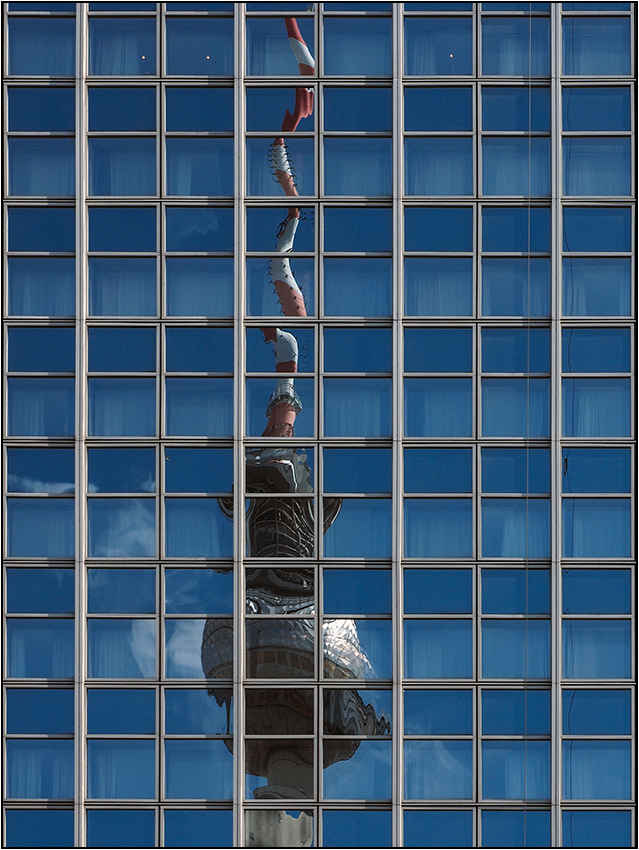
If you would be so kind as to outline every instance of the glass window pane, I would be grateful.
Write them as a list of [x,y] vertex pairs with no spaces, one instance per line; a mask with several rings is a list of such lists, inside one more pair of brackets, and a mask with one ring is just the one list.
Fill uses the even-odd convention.
[[111,847],[114,843],[119,847],[129,847],[133,848],[150,847],[155,846],[155,812],[151,810],[121,810],[113,809],[103,810],[89,809],[87,813],[87,847]]
[[473,143],[471,138],[411,138],[405,139],[405,158],[406,162],[405,181],[405,193],[411,195],[446,196],[452,195],[467,196],[473,194]]
[[88,505],[88,545],[90,557],[112,558],[135,557],[155,557],[157,547],[156,538],[155,500],[147,499],[90,499]]
[[168,327],[166,331],[166,370],[178,372],[233,372],[233,330],[229,328],[184,328]]
[[156,625],[154,619],[88,619],[88,678],[105,678],[109,679],[154,678],[156,674],[155,666],[156,644]]
[[232,642],[233,636],[232,621],[218,618],[206,620],[205,619],[171,619],[166,621],[165,630],[165,665],[167,678],[230,678],[231,673],[228,664],[232,662]]
[[[297,75],[301,72],[308,75],[313,73],[315,64],[311,53],[314,43],[314,28],[312,19],[304,18],[296,19],[296,33],[287,19],[277,18],[249,18],[246,22],[247,54],[247,74],[259,76]],[[289,26],[293,37],[303,46],[298,49],[299,55],[293,52],[289,40]],[[297,58],[304,60],[298,64]],[[233,69],[229,68],[229,73],[233,74]],[[278,4],[278,10],[283,8]],[[304,66],[303,72],[300,65]]]
[[472,91],[471,87],[406,87],[404,91],[405,131],[471,131],[473,126]]
[[485,569],[481,570],[482,592],[482,610],[484,614],[537,614],[550,613],[550,574],[548,570],[526,569],[513,570],[509,569]]
[[204,316],[227,317],[233,314],[233,260],[224,258],[166,258],[166,305],[167,315],[176,316]]
[[602,437],[611,436],[628,436],[630,432],[630,381],[623,379],[563,379],[563,424],[564,436]]
[[437,741],[406,741],[404,747],[404,776],[405,794],[407,799],[472,799],[473,757],[473,741]]
[[366,848],[373,846],[382,847],[391,847],[392,815],[391,811],[371,811],[359,810],[357,811],[323,811],[323,847],[342,848],[346,847],[353,848],[359,847]]
[[232,481],[232,451],[228,449],[185,449],[174,447],[166,447],[165,452],[165,487],[168,492],[185,492],[208,493],[229,492]]
[[59,810],[7,809],[5,816],[5,826],[7,847],[22,847],[27,848],[38,847],[69,847],[73,845],[74,837],[74,815],[73,810]]
[[324,263],[324,307],[326,315],[353,316],[388,316],[391,311],[391,262],[385,259],[325,258]]
[[87,691],[87,718],[89,734],[154,734],[156,725],[155,691],[148,689],[125,689],[121,688],[105,689],[92,688]]
[[404,675],[408,678],[430,679],[471,678],[473,666],[472,620],[455,620],[451,619],[441,620],[426,619],[424,620],[407,620],[404,624],[405,656],[405,666]]
[[348,18],[325,18],[324,23],[324,41],[325,45],[324,64],[324,73],[330,75],[391,76],[391,21],[387,18],[372,18],[352,20]]
[[155,139],[139,138],[126,139],[122,138],[89,138],[89,192],[93,195],[109,196],[116,195],[121,196],[154,195],[156,191]]
[[419,613],[435,613],[439,614],[472,613],[473,604],[472,599],[472,571],[463,569],[446,570],[438,569],[405,569],[403,574],[404,594],[404,610],[406,614]]
[[[356,735],[355,729],[359,730],[358,734],[365,734],[379,736],[390,736],[392,731],[392,690],[366,689],[353,690],[324,688],[323,692],[324,714],[324,734],[329,735],[347,735],[349,729]],[[332,743],[339,751],[341,743],[336,740]],[[326,747],[327,754],[331,746],[330,742]],[[349,718],[354,717],[354,724]],[[306,691],[310,695],[312,691]]]
[[562,349],[563,371],[568,372],[630,372],[630,351],[631,345],[630,328],[565,328],[562,332]]
[[9,313],[18,316],[69,316],[75,314],[75,263],[74,259],[56,258],[38,258],[12,257],[7,259],[9,307]]
[[155,380],[150,378],[126,378],[122,379],[92,378],[89,382],[89,429],[92,436],[151,436],[156,433],[155,414]]
[[[359,209],[333,208],[325,208],[324,213],[324,246],[326,251],[382,252],[391,250],[392,215],[390,209],[363,208]],[[313,250],[310,246],[306,248],[296,241],[296,250]],[[270,243],[267,250],[273,248]]]
[[472,20],[468,18],[407,18],[405,24],[405,71],[407,75],[447,76],[470,75],[473,69],[472,50]]
[[155,570],[125,569],[88,569],[88,613],[154,613],[156,609],[155,594]]
[[9,184],[9,194],[20,196],[72,196],[75,191],[75,170],[74,159],[75,143],[73,139],[61,138],[10,138],[8,142]]
[[54,558],[73,558],[75,549],[75,534],[74,499],[55,500],[44,498],[38,499],[22,498],[7,500],[7,553],[9,557]]
[[575,258],[563,258],[563,311],[566,316],[625,316],[631,313],[631,263],[629,259],[617,258]]
[[164,846],[174,848],[197,847],[205,848],[216,847],[229,847],[232,843],[233,812],[229,811],[211,810],[166,810],[164,814]]
[[[287,308],[296,315],[314,314],[315,310],[314,302],[315,276],[314,260],[310,258],[295,258],[292,267],[288,256],[280,257],[248,259],[246,264],[247,276],[247,311],[249,315],[268,315],[273,316],[281,314],[283,297],[287,303]],[[358,301],[362,294],[355,292],[345,296]],[[390,304],[390,268],[388,278],[388,301]],[[360,314],[366,308],[357,306],[356,315]],[[340,285],[344,282],[340,278]]]
[[551,847],[551,819],[550,812],[544,811],[492,811],[484,810],[481,815],[482,833],[482,847]]
[[404,814],[404,846],[420,848],[425,847],[433,848],[448,847],[471,847],[473,842],[473,811],[438,811],[434,810],[416,811],[407,810]]
[[7,492],[58,493],[74,493],[74,454],[72,449],[12,448],[7,448]]
[[550,259],[534,258],[483,258],[481,266],[482,274],[482,314],[488,316],[546,316],[550,314],[550,288],[551,266]]
[[365,436],[376,437],[389,436],[391,431],[391,404],[390,400],[391,384],[390,379],[374,378],[354,378],[350,379],[334,378],[324,380],[325,405],[324,410],[324,429],[326,436]]
[[563,557],[598,558],[631,557],[631,507],[629,499],[563,499]]
[[616,847],[632,847],[632,811],[582,811],[563,811],[562,817],[563,847],[608,847],[612,845]]
[[563,450],[563,493],[592,493],[601,492],[618,493],[629,492],[631,487],[631,458],[629,449],[587,449],[572,448]]
[[12,207],[7,210],[8,226],[8,250],[15,251],[73,252],[75,248],[75,214],[73,208],[64,208]]
[[548,493],[550,489],[550,450],[533,448],[521,449],[516,448],[504,449],[483,448],[481,456],[482,460],[482,489],[484,493]]
[[195,689],[187,689],[167,688],[165,692],[165,734],[186,735],[220,735],[227,734],[231,731],[232,715],[229,710],[230,706],[230,696],[228,705],[222,701],[219,705],[217,699],[211,699],[211,695],[208,690],[199,688]]
[[548,76],[550,72],[550,22],[548,18],[526,17],[512,18],[486,17],[482,20],[482,74],[487,75],[512,76]]
[[[551,244],[550,227],[550,212],[548,208],[535,207],[527,209],[522,207],[512,208],[484,207],[482,211],[482,250],[490,252],[549,252]],[[591,247],[586,250],[597,250]]]
[[473,735],[473,693],[469,690],[404,690],[404,734],[409,735]]
[[550,392],[550,383],[548,379],[505,378],[493,379],[483,378],[482,383],[482,431],[484,436],[517,436],[531,438],[548,436],[550,427],[549,416]]
[[74,671],[74,621],[70,619],[16,619],[12,618],[7,621],[7,665],[9,678],[72,678]]
[[166,212],[166,251],[187,252],[233,252],[233,212],[232,208],[212,207],[205,208],[183,207],[167,207]]
[[155,742],[150,740],[102,740],[90,739],[87,743],[87,786],[89,799],[142,799],[155,797]]
[[453,316],[468,316],[472,314],[473,306],[473,262],[471,258],[406,258],[404,266],[404,289],[405,301],[404,308],[407,315]]
[[73,760],[74,740],[46,740],[12,739],[6,741],[6,793],[8,798],[62,799],[73,798],[74,765]]
[[217,500],[211,499],[165,499],[166,557],[213,558],[232,557],[232,527],[228,519],[221,510]]
[[75,406],[74,389],[74,378],[8,378],[7,383],[8,409],[8,431],[11,436],[31,436],[68,437],[74,435],[74,410]]
[[325,767],[323,777],[324,798],[329,800],[348,799],[382,800],[391,798],[391,741],[362,740],[352,756],[345,760],[337,760]]
[[615,252],[630,251],[632,238],[630,208],[563,207],[564,250],[572,252]]
[[473,548],[472,531],[472,499],[406,499],[404,505],[404,557],[448,558],[471,557]]
[[406,420],[404,425],[406,437],[425,437],[468,436],[472,435],[472,378],[415,378],[404,380],[404,412]]
[[562,92],[563,120],[563,129],[567,131],[597,131],[630,130],[630,89],[626,87],[601,87],[565,86]]
[[156,276],[156,262],[152,258],[99,258],[91,257],[89,261],[89,310],[91,315],[118,316],[153,316],[157,313]]
[[133,492],[155,492],[155,451],[151,449],[103,449],[88,449],[88,492],[118,493]]
[[550,622],[546,620],[485,620],[482,624],[482,678],[548,678],[550,674]]
[[563,590],[562,601],[564,613],[613,614],[631,613],[631,575],[629,570],[593,570],[565,569],[561,572],[563,576]]
[[[75,72],[75,20],[71,18],[12,18],[8,20],[9,73],[15,75],[73,77]],[[47,3],[47,12],[52,8]]]
[[166,138],[167,174],[167,194],[187,196],[220,196],[233,194],[233,143],[231,139],[208,138]]
[[620,138],[584,138],[571,137],[563,139],[563,168],[564,194],[589,196],[606,195],[627,195],[631,193],[631,162],[630,139]]
[[[324,145],[325,172],[324,177],[324,192],[328,195],[367,196],[385,196],[391,194],[392,173],[391,164],[391,139],[381,138],[325,138]],[[308,180],[301,190],[303,194],[309,194]]]
[[165,575],[165,598],[166,614],[231,614],[233,610],[233,572],[227,568],[220,569],[199,569],[195,570],[167,569]]
[[550,499],[491,499],[483,498],[482,503],[482,557],[534,558],[550,558]]
[[[233,132],[233,92],[232,88],[210,87],[185,87],[171,86],[166,88],[166,131],[225,132]],[[167,27],[175,26],[175,19],[167,18]],[[200,30],[202,21],[201,17],[197,22]],[[219,61],[218,55],[214,59]]]
[[233,21],[217,18],[186,18],[166,17],[167,60],[167,75],[177,75],[224,76],[233,74]]
[[[275,136],[281,132],[283,118],[288,110],[294,114],[286,121],[298,122],[294,128],[300,131],[312,131],[315,126],[313,107],[314,90],[306,88],[301,90],[282,87],[271,88],[261,87],[250,87],[246,89],[246,119],[248,131],[272,131]],[[327,103],[329,96],[333,89],[326,89],[324,95]],[[358,94],[366,90],[358,87]],[[228,129],[233,130],[232,124]]]
[[512,131],[537,132],[550,131],[550,88],[538,87],[483,86],[481,92],[482,114],[482,130],[487,131]]
[[563,796],[567,799],[631,799],[631,762],[632,754],[630,741],[590,741],[568,740],[563,742]]
[[550,741],[482,741],[482,795],[484,799],[548,799],[550,795]]
[[574,17],[567,17],[562,20],[563,50],[563,74],[592,76],[611,75],[622,75],[631,73],[630,62],[631,53],[630,44],[630,18]]
[[326,328],[324,332],[325,349],[324,364],[326,371],[337,372],[377,372],[390,371],[392,364],[392,333],[390,329],[370,328]]
[[156,210],[152,207],[132,207],[128,208],[106,207],[91,207],[89,211],[89,250],[110,252],[119,251],[154,252],[156,248]]
[[472,451],[468,449],[404,449],[404,486],[405,492],[425,493],[468,492],[472,491]]
[[391,575],[389,570],[357,570],[341,569],[337,570],[325,569],[323,573],[324,583],[324,613],[329,614],[364,614],[391,613]]
[[48,688],[8,688],[6,692],[7,734],[74,734],[74,691],[70,689]]
[[167,798],[230,799],[232,795],[233,758],[224,741],[206,740],[165,740],[165,791]]
[[8,332],[8,370],[20,372],[75,372],[75,332],[73,328],[49,328],[41,327],[35,328],[9,327]]
[[233,404],[232,399],[232,379],[206,378],[166,378],[166,425],[167,433],[173,435],[208,436],[226,436],[232,433]]
[[563,624],[563,655],[564,677],[569,678],[592,679],[611,678],[628,678],[631,674],[631,623],[626,620],[582,620],[564,619]]
[[487,735],[551,735],[551,703],[549,690],[486,690],[482,690],[482,734]]
[[89,370],[96,372],[136,372],[155,371],[156,365],[156,335],[155,328],[95,328],[89,328]]
[[471,207],[406,207],[405,212],[405,250],[410,251],[459,252],[469,252],[473,250],[473,211]]
[[631,692],[627,690],[605,690],[565,689],[562,696],[563,702],[563,733],[574,735],[630,735],[632,723],[631,718]]
[[404,332],[404,370],[412,372],[472,372],[473,344],[472,328],[406,328]]
[[325,678],[390,679],[392,674],[391,631],[391,620],[359,619],[357,620],[325,620],[323,637],[324,671]]
[[486,195],[545,196],[550,195],[550,140],[545,138],[503,138],[483,137],[482,142],[482,193]]
[[156,71],[156,27],[154,18],[91,18],[89,22],[89,54],[90,74],[105,76],[131,76],[154,75]]
[[392,90],[388,88],[358,87],[334,87],[324,89],[324,128],[328,131],[392,131]]
[[7,613],[44,613],[66,613],[73,614],[75,606],[74,598],[75,574],[73,569],[22,569],[7,568],[6,583]]
[[154,131],[156,127],[156,94],[154,88],[130,87],[90,87],[89,92],[89,131]]

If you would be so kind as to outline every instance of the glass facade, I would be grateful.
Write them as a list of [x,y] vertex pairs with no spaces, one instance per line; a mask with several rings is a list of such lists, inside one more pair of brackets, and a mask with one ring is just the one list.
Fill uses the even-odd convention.
[[635,382],[634,377],[634,3],[206,3],[5,3],[5,559],[5,843],[7,847],[629,847],[634,845]]

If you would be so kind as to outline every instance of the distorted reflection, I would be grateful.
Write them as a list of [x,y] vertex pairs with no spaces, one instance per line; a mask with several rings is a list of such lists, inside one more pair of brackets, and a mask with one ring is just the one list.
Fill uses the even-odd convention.
[[[314,452],[292,443],[248,448],[245,458],[246,526],[245,550],[247,557],[276,560],[246,570],[246,676],[253,680],[271,680],[274,684],[246,689],[246,741],[245,748],[246,794],[256,800],[312,799],[316,797],[317,766],[313,736],[317,734],[315,687],[279,686],[280,680],[314,680],[323,674],[342,681],[390,676],[390,655],[377,674],[358,636],[358,620],[333,618],[325,622],[321,638],[316,634],[315,568],[284,561],[314,557],[316,549],[316,526],[313,476]],[[360,747],[361,736],[390,734],[390,705],[387,699],[343,686],[327,692],[323,708],[325,742],[322,767],[349,760]],[[262,327],[263,340],[274,350],[278,379],[266,406],[262,437],[284,440],[295,436],[296,419],[301,415],[311,423],[298,429],[300,434],[314,434],[312,411],[303,411],[295,377],[309,331],[300,326]],[[282,314],[300,320],[307,316],[305,298],[293,275],[288,256],[305,221],[298,207],[290,207],[276,234],[276,256],[270,262],[271,279]],[[273,809],[247,812],[247,845],[263,847],[311,846],[313,839],[313,813]],[[230,620],[207,619],[202,642],[202,668],[207,679],[233,679],[233,637]],[[287,196],[297,197],[298,187],[285,138],[277,137],[265,153],[276,181]],[[302,75],[314,75],[314,61],[293,17],[284,20],[288,40]],[[292,134],[301,119],[313,114],[313,89],[297,88],[293,115],[287,109],[281,131]],[[342,498],[336,495],[323,500],[322,534],[333,524],[342,506]],[[272,366],[258,360],[252,332],[248,335],[250,371],[273,372]],[[230,710],[231,690],[212,686],[208,693]],[[224,496],[218,502],[229,519],[233,517],[233,498]],[[376,641],[366,637],[365,643],[376,656]],[[318,670],[317,643],[322,643],[322,660]],[[275,315],[275,307],[264,314]]]

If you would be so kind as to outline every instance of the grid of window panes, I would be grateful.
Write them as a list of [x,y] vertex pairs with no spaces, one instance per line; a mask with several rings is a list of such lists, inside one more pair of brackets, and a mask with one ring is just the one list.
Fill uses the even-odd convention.
[[[278,846],[633,846],[633,573],[634,129],[633,11],[630,3],[15,3],[5,4],[6,227],[6,846],[263,846],[266,836]],[[273,391],[290,400],[295,432],[272,429]]]

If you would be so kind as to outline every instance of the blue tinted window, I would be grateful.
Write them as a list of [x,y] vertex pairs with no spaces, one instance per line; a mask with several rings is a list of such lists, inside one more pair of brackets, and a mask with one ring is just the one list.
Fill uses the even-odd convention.
[[482,214],[482,250],[492,252],[550,252],[550,209],[535,207],[528,209],[522,207],[510,208],[484,207]]
[[228,449],[187,449],[168,446],[165,450],[165,487],[168,492],[197,492],[201,493],[228,492],[232,482],[232,451]]
[[482,735],[551,735],[551,713],[550,690],[482,690]]
[[484,137],[482,141],[482,191],[484,195],[504,195],[543,196],[550,195],[550,140],[545,138],[522,138],[508,137],[502,138]]
[[232,713],[227,712],[228,706],[223,703],[219,705],[205,689],[185,689],[167,688],[164,693],[165,701],[165,730],[167,734],[186,735],[222,735],[232,732]]
[[165,794],[167,798],[230,799],[232,795],[233,758],[224,741],[206,740],[166,740],[165,745],[166,782]]
[[88,569],[88,613],[154,613],[156,608],[155,595],[155,570],[125,569]]
[[100,499],[90,499],[88,507],[88,545],[90,557],[153,557],[156,551],[155,524],[155,501],[151,499]]
[[131,76],[152,75],[156,74],[156,27],[154,18],[91,18],[89,22],[89,74],[105,76]]
[[546,316],[550,315],[551,264],[550,259],[514,257],[502,258],[490,258],[484,257],[481,264],[482,280],[482,313],[487,316]]
[[74,691],[70,689],[48,688],[11,688],[6,691],[7,734],[72,734],[74,730]]
[[550,741],[482,741],[482,795],[484,799],[548,799],[550,795]]
[[483,86],[482,91],[482,127],[484,131],[550,131],[550,89],[538,87],[505,87]]
[[72,436],[74,432],[74,380],[70,378],[8,378],[7,383],[7,391],[9,412],[8,423],[9,434],[13,436]]
[[[445,811],[428,810],[424,811],[406,811],[404,815],[404,846],[419,848],[426,847],[439,848],[444,846],[449,847],[471,847],[473,840],[473,815],[471,811]],[[466,4],[431,4],[435,5],[467,5]],[[428,4],[413,4],[419,6]]]
[[7,608],[8,613],[73,613],[75,608],[74,595],[74,569],[7,569],[6,580]]
[[473,338],[472,329],[458,328],[435,329],[431,328],[406,328],[404,332],[404,367],[406,371],[415,372],[472,372]]
[[564,493],[594,493],[598,492],[621,493],[630,491],[631,483],[631,455],[629,449],[590,449],[570,448],[563,450],[562,480]]
[[7,500],[7,553],[10,557],[73,558],[75,544],[74,529],[74,499],[53,500],[46,498],[37,499],[22,498]]
[[472,20],[468,18],[407,18],[405,24],[405,71],[406,75],[450,76],[467,75],[472,74],[473,65],[472,56]]
[[324,331],[325,355],[325,367],[326,371],[349,372],[376,372],[389,371],[391,367],[391,357],[392,335],[391,329],[350,328],[346,329],[329,328]]
[[629,570],[592,570],[564,569],[562,573],[563,577],[563,613],[615,613],[631,613],[631,576]]
[[323,811],[323,847],[341,848],[346,847],[391,847],[392,813],[388,811]]
[[[233,379],[207,378],[167,378],[165,382],[166,390],[166,429],[168,434],[178,436],[231,436],[233,429]],[[260,412],[263,417],[266,404]]]
[[548,76],[550,72],[550,22],[548,18],[521,17],[517,18],[509,18],[487,17],[482,19],[482,74],[487,75],[512,76]]
[[73,372],[75,368],[75,328],[20,328],[14,327],[8,329],[9,348],[8,367],[9,371],[28,372]]
[[563,716],[563,734],[588,735],[631,735],[631,691],[624,690],[565,689],[562,694]]
[[233,130],[233,92],[232,88],[206,87],[178,87],[172,86],[166,88],[166,131],[186,131],[225,132]]
[[23,196],[41,196],[60,197],[73,195],[75,191],[74,140],[67,138],[9,138],[8,143],[9,165],[9,194]]
[[461,735],[471,735],[473,731],[473,693],[469,690],[404,690],[404,733],[408,735]]
[[565,86],[562,92],[563,120],[563,129],[569,131],[593,131],[630,130],[630,89],[626,87],[579,87]]
[[600,379],[594,378],[566,379],[562,380],[563,402],[563,426],[564,436],[597,437],[630,436],[630,381],[625,379]]
[[12,251],[74,252],[75,248],[75,212],[73,208],[37,207],[28,207],[20,208],[12,207],[7,210],[8,224],[8,249]]
[[431,449],[404,449],[404,488],[406,492],[431,492],[435,493],[456,492],[470,492],[472,488],[472,449]]
[[89,311],[91,315],[108,316],[154,316],[157,311],[156,275],[156,261],[152,258],[104,258],[90,257],[89,262]]
[[155,453],[153,449],[117,449],[90,449],[88,453],[88,488],[89,492],[123,493],[128,492],[155,492]]
[[448,258],[430,257],[428,258],[406,258],[404,266],[404,277],[405,311],[407,315],[456,316],[468,316],[472,314],[473,304],[473,262],[471,258]]
[[[73,131],[75,126],[75,93],[73,88],[45,87],[8,87],[8,125],[10,131],[53,132]],[[12,23],[17,22],[13,18]]]
[[93,195],[111,196],[152,195],[156,193],[155,139],[148,138],[109,138],[103,139],[89,138],[89,193]]
[[498,569],[482,569],[482,609],[484,614],[538,614],[550,612],[550,575],[548,570]]
[[391,312],[392,277],[390,260],[379,258],[324,258],[324,309],[326,315],[351,316],[388,316]]
[[[391,251],[392,211],[388,209],[362,208],[358,209],[326,208],[324,212],[324,221],[325,227],[324,242],[325,251],[351,251],[364,252]],[[296,240],[296,249],[301,250],[310,250],[298,244]],[[268,248],[274,247],[274,241]]]
[[156,674],[155,653],[155,637],[156,625],[153,619],[106,619],[90,618],[88,622],[88,674],[89,678],[110,679],[127,679],[154,678]]
[[412,437],[470,436],[473,430],[472,419],[472,380],[464,378],[418,378],[404,380],[404,390],[405,436]]
[[74,670],[74,621],[70,619],[30,619],[12,618],[7,621],[7,642],[8,676],[19,678],[73,678]]
[[324,465],[323,487],[325,492],[342,493],[370,493],[389,492],[391,488],[392,455],[390,449],[336,449],[326,448],[323,453]]
[[333,378],[324,380],[325,404],[324,409],[324,431],[327,436],[367,436],[374,437],[391,436],[391,379],[379,378]]
[[233,75],[233,20],[207,19],[202,17],[195,19],[167,18],[166,24],[167,42],[167,73],[171,75],[199,75],[204,76]]
[[473,127],[472,92],[471,87],[407,87],[404,91],[405,131],[471,131]]
[[7,260],[8,279],[9,313],[13,315],[26,316],[69,316],[75,314],[75,260],[68,258],[40,258],[12,257]]
[[566,679],[602,679],[629,678],[631,674],[631,624],[629,620],[596,620],[564,619],[562,625],[563,663],[563,674]]
[[371,76],[392,75],[391,45],[391,23],[389,19],[375,18],[352,20],[345,18],[325,18],[324,23],[324,73],[330,75],[359,75]]
[[404,517],[404,557],[445,558],[472,557],[472,499],[411,499],[405,500]]
[[[267,19],[260,18],[256,19],[248,19],[246,24],[247,44],[247,69],[249,74],[266,76],[299,74],[299,66],[288,40],[288,31],[284,20],[275,18]],[[314,40],[314,28],[312,19],[300,18],[297,23],[302,42],[307,45],[312,53]],[[277,4],[277,11],[287,8]]]
[[562,331],[562,351],[563,371],[568,372],[630,372],[630,330],[626,328],[622,329],[598,328],[567,328]]
[[473,741],[406,741],[404,747],[404,778],[405,794],[408,799],[472,799],[473,759]]
[[[337,519],[327,531],[324,540],[324,553],[326,557],[353,557],[386,558],[391,555],[391,499],[344,499]],[[366,534],[364,529],[374,529]]]
[[[8,20],[9,66],[9,73],[15,75],[73,77],[75,72],[75,20],[62,18],[37,18],[13,18]],[[47,3],[47,12],[52,8]]]
[[100,689],[92,688],[87,691],[87,730],[89,734],[154,734],[156,724],[155,691],[147,689]]
[[233,312],[233,260],[229,258],[210,258],[206,257],[190,258],[166,258],[166,305],[167,315],[176,316],[231,316]]
[[389,799],[391,795],[391,741],[361,741],[359,747],[351,758],[345,761],[336,761],[324,769],[323,785],[325,798],[334,800],[339,799]]
[[632,847],[632,821],[633,815],[631,811],[584,811],[563,811],[562,817],[563,847],[587,848],[600,847]]
[[482,333],[482,372],[530,373],[550,371],[550,328],[483,328]]
[[427,137],[425,138],[406,138],[405,143],[405,192],[409,195],[450,196],[457,195],[464,196],[473,195],[473,140],[468,138]]
[[506,378],[493,379],[483,378],[482,383],[482,430],[484,436],[509,436],[544,437],[550,434],[549,414],[550,400],[550,385],[548,379]]
[[[296,129],[301,131],[314,129],[314,111],[308,115],[304,114],[308,105],[305,95],[298,95],[296,90],[288,88],[270,88],[261,87],[246,89],[246,118],[248,131],[272,130],[280,133],[283,117],[287,111],[291,112],[296,110],[294,104],[299,103],[298,98],[302,98],[303,108],[299,115],[299,122]],[[327,99],[332,89],[326,89],[324,94]],[[357,93],[364,91],[364,89],[358,88]],[[294,119],[298,121],[298,116]]]
[[551,847],[551,821],[550,812],[542,811],[483,811],[481,816],[482,830],[482,847],[503,847],[507,848],[524,847]]
[[[390,138],[348,138],[336,137],[324,139],[324,156],[327,162],[341,162],[342,169],[326,169],[324,177],[324,192],[329,195],[385,196],[391,194],[391,152],[392,146]],[[304,180],[304,158],[300,156],[302,168],[296,178],[302,194],[310,194],[308,177]]]
[[233,839],[232,833],[233,815],[232,811],[208,810],[166,810],[164,814],[164,846],[175,848],[198,847],[227,847],[231,846]]
[[190,498],[188,499],[167,499],[165,503],[165,545],[167,557],[201,557],[212,558],[231,557],[233,549],[232,530],[231,524],[221,510],[216,500]]
[[630,208],[563,207],[564,250],[572,252],[601,252],[631,251],[631,213]]
[[473,603],[472,598],[473,586],[471,570],[407,569],[404,573],[404,613],[472,613]]
[[89,251],[147,251],[152,252],[156,250],[156,212],[154,207],[116,208],[112,207],[95,207],[89,209]]
[[324,610],[326,614],[383,613],[390,613],[391,607],[391,575],[389,570],[340,570],[324,570]]
[[629,138],[586,138],[569,137],[563,139],[563,178],[564,194],[580,196],[631,195],[631,147]]
[[5,825],[7,847],[22,847],[26,848],[41,847],[72,847],[74,840],[74,815],[73,810],[27,810],[7,809]]
[[74,489],[74,453],[72,449],[29,449],[7,448],[7,486],[8,492],[58,493],[72,493]]
[[563,745],[563,796],[567,799],[630,799],[632,782],[631,773],[631,741],[594,741],[564,740]]
[[[233,250],[233,208],[210,208],[168,207],[166,211],[166,231],[167,251],[212,252],[228,252]],[[275,236],[275,227],[272,235]]]
[[156,129],[156,100],[154,88],[129,87],[90,87],[89,92],[89,131],[152,131]]
[[392,90],[388,88],[372,88],[368,87],[348,88],[331,88],[324,89],[324,126],[326,131],[392,131],[392,117],[391,110]]
[[90,809],[87,813],[87,847],[109,847],[113,846],[134,848],[155,846],[155,812],[151,810],[119,810],[115,809],[101,810]]
[[233,573],[229,568],[217,569],[167,569],[165,573],[165,606],[167,614],[231,614],[233,610]]
[[562,520],[563,532],[563,557],[598,558],[631,557],[631,507],[629,499],[594,499],[564,499]]
[[563,73],[569,75],[581,75],[592,76],[629,74],[631,71],[630,18],[574,17],[567,17],[562,20],[563,64]]
[[482,556],[487,557],[540,558],[550,557],[550,499],[493,499],[483,498],[481,506],[482,538]]
[[231,139],[209,138],[166,138],[167,176],[167,194],[187,196],[220,196],[233,194],[233,143]]
[[566,316],[628,316],[631,310],[631,267],[629,258],[588,258],[566,257],[563,261],[563,311]]
[[6,793],[9,798],[62,799],[73,798],[73,740],[47,740],[13,739],[6,741]]
[[483,620],[482,627],[482,677],[487,678],[521,679],[550,678],[550,620]]
[[505,449],[493,449],[483,448],[482,453],[482,492],[505,493],[545,493],[550,491],[550,453],[548,449],[519,449],[515,448]]
[[166,371],[229,372],[233,371],[233,330],[217,328],[166,328]]
[[405,250],[410,251],[459,252],[469,252],[473,250],[473,210],[469,207],[450,207],[414,208],[408,207],[405,211]]
[[404,624],[405,653],[404,658],[404,675],[409,678],[445,679],[456,678],[470,678],[472,674],[472,622],[468,620],[407,620]]
[[155,364],[156,356],[155,345],[156,333],[154,328],[94,328],[89,329],[89,370],[104,372],[155,371]]

